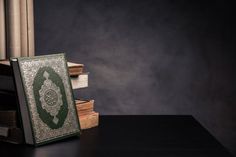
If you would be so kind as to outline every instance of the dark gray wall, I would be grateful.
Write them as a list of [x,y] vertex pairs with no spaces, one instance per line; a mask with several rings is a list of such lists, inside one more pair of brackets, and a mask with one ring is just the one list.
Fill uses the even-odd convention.
[[233,24],[235,17],[233,17],[233,5],[226,1],[196,1],[185,0],[176,1],[164,0],[160,1],[154,0],[93,0],[35,0],[36,55],[49,54],[59,52],[66,52],[68,60],[86,64],[86,70],[90,72],[90,88],[77,91],[76,96],[82,98],[94,98],[96,103],[96,110],[103,114],[191,114],[197,119],[219,140],[236,154],[236,100],[235,39]]

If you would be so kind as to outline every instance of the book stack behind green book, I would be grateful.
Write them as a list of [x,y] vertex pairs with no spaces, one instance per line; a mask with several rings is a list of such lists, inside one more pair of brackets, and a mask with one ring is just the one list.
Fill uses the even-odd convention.
[[[46,135],[45,130],[47,131],[58,129],[63,126],[64,123],[68,123],[65,117],[72,112],[67,112],[69,109],[69,105],[62,107],[66,104],[67,100],[73,100],[68,104],[72,104],[77,112],[76,117],[80,119],[77,123],[81,129],[87,129],[98,125],[99,116],[98,112],[94,112],[94,100],[86,101],[79,100],[74,101],[72,90],[70,94],[70,83],[73,90],[75,90],[88,87],[88,73],[84,71],[84,65],[75,63],[67,62],[67,65],[62,65],[64,55],[47,55],[45,56],[28,58],[27,57],[12,59],[10,64],[9,60],[0,61],[0,98],[2,102],[0,105],[0,141],[4,141],[14,143],[26,143],[35,145],[39,145],[59,139],[56,137],[51,137],[51,139],[45,136]],[[69,134],[68,126],[65,132],[63,129],[59,132],[54,131],[53,133],[61,138],[65,136],[73,135],[73,131]],[[67,76],[62,74],[62,71],[69,74],[69,84],[65,82]],[[60,120],[59,115],[64,115],[65,120]],[[50,87],[47,83],[55,81],[55,84],[51,83]],[[47,118],[52,120],[50,122],[46,122]],[[48,129],[41,130],[38,128],[43,128],[43,127]],[[58,84],[62,79],[62,85]],[[56,107],[58,102],[60,107]],[[60,70],[60,65],[62,69],[67,68],[63,70]],[[63,97],[62,101],[58,100]]]
[[[99,113],[94,111],[94,100],[82,100],[84,99],[80,97],[78,98],[77,96],[75,97],[79,99],[75,101],[76,103],[76,107],[78,115],[79,120],[80,122],[80,126],[82,130],[91,128],[95,127],[99,125]],[[84,66],[82,63],[83,67],[81,68],[78,66],[82,64],[77,64],[68,62],[68,66],[70,66],[72,67],[68,69],[71,73],[71,78],[72,86],[75,86],[74,90],[78,89],[76,87],[80,87],[79,89],[84,88],[87,88],[88,86],[88,73],[84,72]],[[78,81],[79,80],[81,81]]]
[[2,141],[19,144],[23,142],[24,141],[23,136],[23,132],[20,126],[17,111],[17,103],[16,94],[14,90],[14,85],[13,81],[12,72],[10,68],[10,63],[5,61],[0,61],[0,98],[1,102],[0,107],[0,141]]
[[1,110],[0,113],[0,141],[3,141],[18,144],[23,142],[23,134],[22,130],[19,125],[18,122],[18,120],[16,110],[7,110],[5,107],[5,110]]
[[37,146],[62,139],[67,138],[65,137],[75,136],[80,134],[80,128],[74,99],[66,61],[64,54],[53,54],[55,55],[50,55],[30,57],[25,57],[15,58],[11,59],[11,63],[13,71],[16,88],[22,127],[24,131],[24,138],[26,143]]
[[94,111],[94,100],[86,100],[88,101],[80,100],[76,100],[76,108],[79,115],[79,118],[81,129],[87,129],[95,127],[99,125],[99,113]]
[[11,59],[11,64],[7,61],[0,61],[0,97],[2,102],[0,105],[0,141],[4,141],[14,143],[22,143],[31,144],[36,146],[58,140],[71,136],[80,135],[80,125],[78,120],[77,111],[75,107],[75,103],[71,84],[71,80],[69,76],[69,70],[65,59],[64,54],[56,54],[54,55],[49,55],[33,57],[20,57]]

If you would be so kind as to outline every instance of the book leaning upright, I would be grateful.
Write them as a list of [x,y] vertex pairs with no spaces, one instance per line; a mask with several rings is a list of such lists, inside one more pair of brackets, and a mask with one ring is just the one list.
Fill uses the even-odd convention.
[[67,64],[66,63],[64,54],[54,54],[56,55],[51,55],[32,57],[25,57],[15,58],[11,59],[17,92],[20,112],[22,120],[23,130],[24,128],[25,141],[27,144],[40,145],[54,141],[71,136],[79,135],[80,131],[79,120],[78,122],[77,113],[75,107],[75,103],[72,92],[71,83],[68,74]]

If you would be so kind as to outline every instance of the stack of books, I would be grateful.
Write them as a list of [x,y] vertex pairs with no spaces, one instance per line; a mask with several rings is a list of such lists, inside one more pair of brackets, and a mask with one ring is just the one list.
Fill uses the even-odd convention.
[[0,61],[0,98],[1,102],[0,107],[0,140],[12,143],[22,143],[23,141],[23,134],[22,130],[19,125],[19,122],[17,116],[17,107],[16,105],[17,101],[16,97],[14,84],[11,70],[9,61]]
[[99,123],[99,113],[94,111],[94,100],[90,100],[86,101],[82,100],[76,100],[76,108],[79,115],[79,119],[81,128],[83,129],[87,129],[97,126]]
[[[21,123],[19,119],[20,114],[18,111],[18,102],[16,94],[12,69],[8,60],[0,61],[0,97],[1,101],[0,108],[0,141],[4,141],[14,143],[20,143],[24,142],[24,134],[22,128]],[[98,125],[99,117],[99,113],[94,111],[94,100],[90,100],[86,101],[82,100],[76,100],[76,107],[80,124],[81,129],[86,129],[94,127]],[[88,73],[84,71],[84,65],[68,62],[67,61],[69,74],[70,75],[71,83],[73,90],[75,90],[88,87]]]
[[0,141],[3,141],[18,144],[23,142],[23,133],[21,128],[19,127],[17,119],[17,115],[16,110],[1,110],[0,113]]
[[[77,100],[76,101],[76,106],[77,112],[79,116],[80,125],[81,129],[87,129],[98,126],[99,122],[99,113],[94,111],[94,100],[84,100],[80,98]],[[71,79],[72,86],[74,90],[76,89],[87,88],[88,86],[88,73],[84,72],[84,66],[83,64],[79,64],[68,62],[69,71]]]

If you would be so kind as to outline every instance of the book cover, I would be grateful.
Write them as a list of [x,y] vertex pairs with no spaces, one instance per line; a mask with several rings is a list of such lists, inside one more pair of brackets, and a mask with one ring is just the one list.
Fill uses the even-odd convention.
[[[81,74],[83,74],[83,72],[84,64],[77,63],[67,62],[68,69],[69,71],[69,75],[72,77],[76,77]],[[0,60],[0,75],[5,75],[12,76],[12,69],[10,67],[10,61],[7,59],[2,59],[4,60]],[[22,57],[24,57],[23,55]],[[84,74],[86,74],[85,72]]]
[[[12,76],[12,70],[10,66],[10,62],[7,60],[3,60],[1,61],[0,62],[0,90],[5,90],[12,91],[16,90],[14,88],[14,82]],[[69,71],[70,78],[72,83],[72,88],[75,89],[84,88],[88,87],[88,73],[83,73],[79,75],[78,74],[76,78],[75,76],[75,73],[70,69],[76,69],[75,66],[76,65],[82,65],[84,64],[80,64],[68,62],[67,63]]]
[[5,128],[0,126],[0,132],[5,130],[2,129],[5,129],[6,134],[1,136],[0,137],[0,141],[11,143],[16,144],[20,144],[24,142],[22,129],[20,128],[5,127]]
[[6,91],[13,92],[15,90],[14,83],[12,75],[12,70],[10,66],[10,62],[7,60],[1,60],[0,63],[0,91]]
[[79,123],[75,106],[75,102],[73,97],[70,79],[69,78],[67,66],[64,54],[57,54],[53,55],[49,55],[33,57],[23,57],[10,59],[12,64],[16,87],[18,95],[18,99],[24,132],[25,138],[26,143],[30,144],[39,145],[64,138],[70,136],[79,135],[80,131]]
[[16,110],[17,108],[17,104],[16,106],[17,101],[16,97],[16,93],[14,92],[5,91],[0,89],[0,101],[1,99],[0,107],[0,111],[12,110]]

